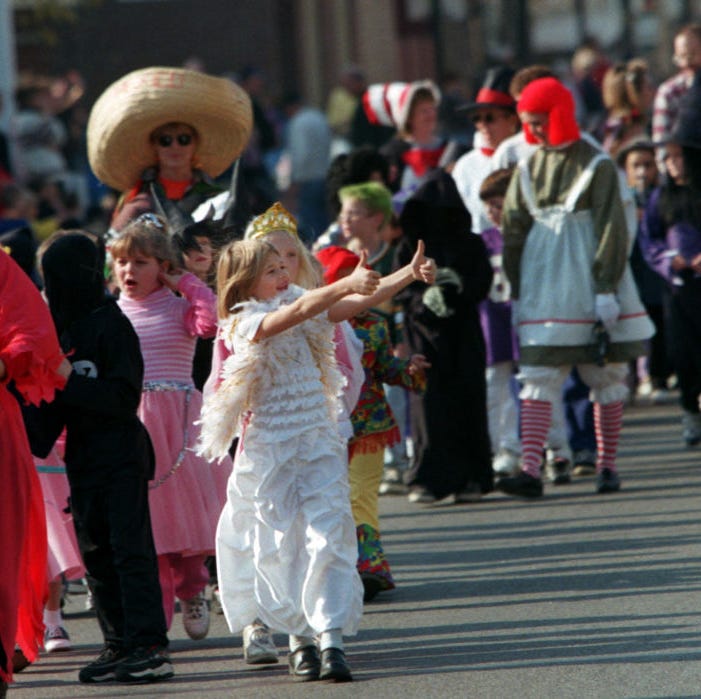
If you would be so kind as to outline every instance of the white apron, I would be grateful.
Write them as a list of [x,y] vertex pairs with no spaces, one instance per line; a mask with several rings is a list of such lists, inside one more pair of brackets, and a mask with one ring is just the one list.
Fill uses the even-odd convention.
[[[522,346],[585,346],[593,343],[593,328],[596,320],[595,307],[596,292],[592,271],[596,249],[592,217],[590,210],[575,211],[575,206],[580,196],[589,185],[598,164],[609,156],[602,153],[592,159],[570,191],[563,205],[537,208],[526,160],[519,162],[521,192],[534,222],[526,239],[520,264],[521,284],[517,332]],[[654,334],[654,328],[639,298],[629,264],[628,262],[615,292],[621,309],[619,320],[609,334],[612,342],[617,343],[648,339]],[[628,254],[633,242],[628,235]]]

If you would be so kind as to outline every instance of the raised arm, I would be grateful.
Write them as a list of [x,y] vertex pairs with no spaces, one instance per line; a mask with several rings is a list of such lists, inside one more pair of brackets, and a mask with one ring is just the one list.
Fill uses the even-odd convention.
[[362,295],[355,294],[347,296],[333,305],[329,310],[329,319],[335,322],[348,319],[369,308],[374,307],[391,298],[414,281],[422,281],[431,285],[435,280],[436,265],[433,259],[425,257],[425,247],[423,241],[419,239],[414,256],[409,264],[390,274],[381,278],[376,290],[370,295]]
[[379,285],[380,279],[380,274],[366,268],[367,254],[364,250],[354,271],[348,276],[329,285],[308,291],[291,304],[282,307],[265,315],[253,340],[258,340],[273,336],[329,309],[342,299],[351,294],[358,294],[361,298],[372,295]]

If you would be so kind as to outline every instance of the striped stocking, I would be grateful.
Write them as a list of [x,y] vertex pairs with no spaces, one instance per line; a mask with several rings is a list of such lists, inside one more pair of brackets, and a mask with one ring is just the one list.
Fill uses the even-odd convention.
[[620,433],[622,426],[623,409],[624,405],[622,401],[602,405],[594,402],[594,418],[597,448],[597,459],[596,468],[599,473],[604,467],[616,472],[616,458]]
[[551,420],[552,406],[550,402],[537,400],[523,399],[521,407],[521,429],[522,451],[521,470],[534,477],[540,479],[540,469],[544,444],[549,430]]

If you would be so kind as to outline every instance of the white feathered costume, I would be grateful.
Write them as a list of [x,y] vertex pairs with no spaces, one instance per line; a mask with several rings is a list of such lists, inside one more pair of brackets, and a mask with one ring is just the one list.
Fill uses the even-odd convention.
[[200,453],[211,459],[225,456],[235,434],[241,434],[235,465],[227,487],[227,502],[219,521],[216,546],[219,586],[223,609],[231,632],[237,632],[258,617],[274,629],[290,634],[309,635],[340,627],[347,636],[355,633],[362,614],[362,586],[356,570],[357,548],[355,527],[350,508],[346,447],[337,430],[337,400],[343,388],[343,378],[335,365],[333,335],[335,326],[322,314],[259,342],[252,341],[265,314],[297,299],[305,290],[294,286],[267,302],[251,301],[238,305],[222,324],[221,334],[232,354],[226,359],[218,389],[206,397],[203,408]]

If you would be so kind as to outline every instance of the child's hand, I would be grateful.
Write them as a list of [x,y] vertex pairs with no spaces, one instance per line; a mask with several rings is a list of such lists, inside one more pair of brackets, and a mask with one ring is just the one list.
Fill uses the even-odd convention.
[[411,356],[410,361],[408,367],[408,373],[411,375],[422,372],[426,369],[431,367],[431,363],[427,361],[426,356],[419,354],[415,354]]
[[433,284],[435,280],[436,270],[436,262],[431,258],[425,257],[424,253],[425,247],[423,241],[419,240],[417,244],[417,248],[414,256],[411,262],[412,271],[416,280],[423,281],[428,284]]
[[357,266],[347,278],[353,292],[363,295],[371,296],[378,287],[381,276],[378,272],[366,268],[367,260],[367,250],[362,250],[360,254],[360,259]]
[[184,276],[185,272],[182,270],[172,270],[168,272],[161,271],[159,275],[159,280],[167,287],[173,291],[177,291],[179,280]]
[[68,359],[64,357],[61,363],[55,372],[64,378],[68,379],[73,370],[72,365]]

